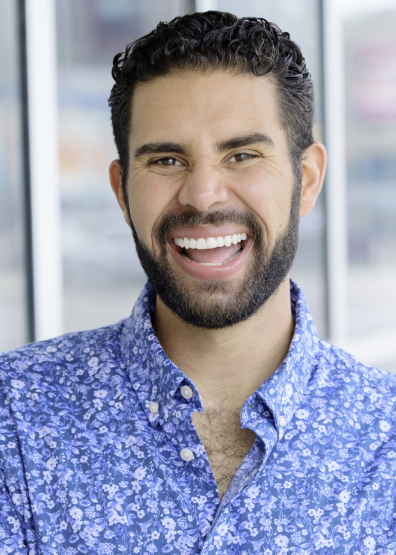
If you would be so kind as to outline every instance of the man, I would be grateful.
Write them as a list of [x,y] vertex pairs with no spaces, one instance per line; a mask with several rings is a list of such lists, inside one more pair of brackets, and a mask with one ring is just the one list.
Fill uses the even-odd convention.
[[359,364],[353,357],[318,339],[301,290],[288,277],[297,246],[298,220],[312,209],[322,185],[326,159],[324,147],[313,141],[313,86],[302,55],[286,33],[262,19],[239,19],[229,14],[210,12],[185,16],[161,25],[114,58],[113,74],[115,82],[110,98],[114,134],[119,156],[110,166],[110,180],[149,280],[127,321],[97,330],[71,334],[4,354],[0,362],[2,385],[0,525],[3,553],[121,553],[226,554],[396,553],[395,376]]

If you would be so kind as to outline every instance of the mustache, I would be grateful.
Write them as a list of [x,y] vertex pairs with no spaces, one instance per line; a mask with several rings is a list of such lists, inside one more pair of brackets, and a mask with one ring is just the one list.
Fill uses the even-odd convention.
[[226,224],[233,224],[245,226],[247,227],[257,242],[261,242],[263,233],[261,228],[253,214],[249,212],[239,212],[233,209],[217,210],[204,214],[189,210],[183,210],[166,214],[158,223],[154,229],[154,235],[159,242],[164,244],[169,233],[180,228],[190,228],[208,225],[220,226]]

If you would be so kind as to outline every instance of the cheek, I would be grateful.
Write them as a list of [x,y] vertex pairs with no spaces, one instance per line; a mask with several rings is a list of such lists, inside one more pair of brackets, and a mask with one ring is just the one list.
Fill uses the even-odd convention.
[[173,188],[162,182],[160,176],[153,174],[144,175],[134,174],[128,186],[129,198],[129,203],[132,220],[139,238],[150,248],[152,248],[152,231],[155,224],[164,212],[165,213],[171,204],[175,194]]
[[238,177],[234,182],[234,191],[243,202],[259,219],[265,227],[268,239],[272,243],[280,231],[286,227],[289,219],[293,183],[293,179],[282,174],[273,174],[269,172],[261,170],[255,170]]

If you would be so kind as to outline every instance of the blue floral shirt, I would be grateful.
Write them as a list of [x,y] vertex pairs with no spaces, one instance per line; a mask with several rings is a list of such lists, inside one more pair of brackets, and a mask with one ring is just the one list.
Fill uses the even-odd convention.
[[206,453],[192,423],[191,413],[202,410],[202,402],[194,384],[167,358],[154,333],[150,319],[156,301],[147,285],[127,320],[98,330],[68,334],[48,341],[32,344],[0,356],[0,554],[85,554],[236,554],[291,555],[315,554],[388,555],[396,553],[396,376],[362,365],[351,356],[318,338],[302,293],[292,281],[291,294],[295,331],[288,355],[276,372],[247,400],[241,412],[241,425],[256,432],[256,440],[235,476],[221,503]]

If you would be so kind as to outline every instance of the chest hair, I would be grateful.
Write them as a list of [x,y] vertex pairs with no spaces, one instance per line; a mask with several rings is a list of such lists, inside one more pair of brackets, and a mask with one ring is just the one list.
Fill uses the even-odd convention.
[[242,429],[240,423],[240,410],[214,409],[207,409],[202,413],[193,413],[193,423],[200,438],[203,444],[216,481],[220,498],[222,498],[227,490],[234,475],[253,444],[257,435],[252,431],[248,429]]

